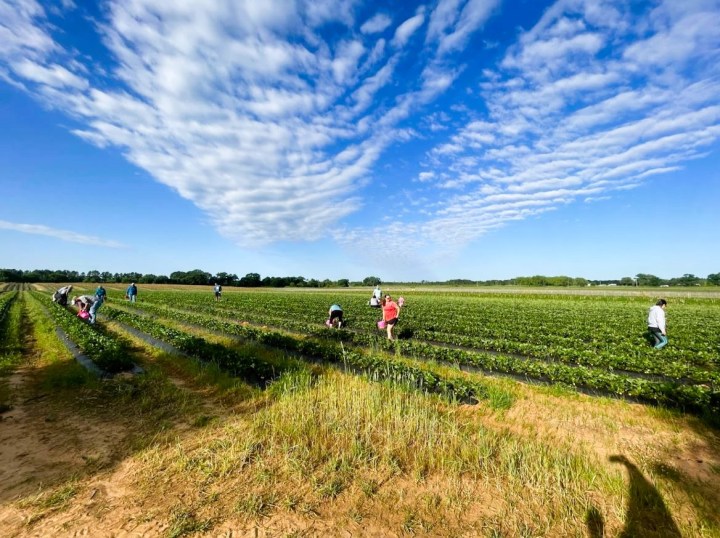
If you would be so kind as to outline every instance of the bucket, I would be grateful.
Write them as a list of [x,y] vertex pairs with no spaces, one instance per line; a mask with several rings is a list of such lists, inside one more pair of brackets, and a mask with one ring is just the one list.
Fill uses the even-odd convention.
[[377,322],[377,325],[379,329],[384,329],[386,326],[386,322],[383,320],[381,320]]

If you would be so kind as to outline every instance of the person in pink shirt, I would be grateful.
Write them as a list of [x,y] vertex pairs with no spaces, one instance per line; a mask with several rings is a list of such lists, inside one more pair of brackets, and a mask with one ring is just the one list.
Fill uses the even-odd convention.
[[393,301],[390,295],[385,295],[384,299],[382,302],[383,319],[386,324],[387,335],[389,340],[394,340],[392,333],[394,327],[398,321],[400,311],[400,307],[397,303]]

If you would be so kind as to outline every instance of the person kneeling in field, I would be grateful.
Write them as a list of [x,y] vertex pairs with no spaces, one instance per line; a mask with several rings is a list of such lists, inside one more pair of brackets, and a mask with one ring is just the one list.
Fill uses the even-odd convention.
[[330,307],[328,314],[329,318],[326,322],[327,325],[336,328],[342,327],[343,321],[343,311],[340,305],[334,304]]

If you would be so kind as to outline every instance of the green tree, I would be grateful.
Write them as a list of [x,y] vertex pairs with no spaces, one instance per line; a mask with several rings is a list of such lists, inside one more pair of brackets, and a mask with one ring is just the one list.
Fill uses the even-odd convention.
[[656,287],[661,284],[661,279],[655,275],[639,273],[636,276],[638,286],[647,286]]
[[707,276],[707,280],[708,284],[713,285],[720,286],[720,273],[716,273],[714,274],[710,274]]
[[382,282],[380,278],[373,276],[369,276],[363,279],[363,285],[368,286],[376,286],[382,284]]
[[257,287],[261,286],[261,279],[259,273],[248,273],[243,277],[238,280],[238,285],[242,287]]

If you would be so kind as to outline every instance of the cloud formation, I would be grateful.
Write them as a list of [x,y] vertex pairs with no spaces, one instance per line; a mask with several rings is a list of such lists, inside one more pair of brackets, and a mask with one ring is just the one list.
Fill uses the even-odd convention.
[[[412,250],[437,251],[438,260],[492,230],[511,222],[536,216],[572,202],[605,200],[615,191],[635,188],[656,175],[678,170],[686,161],[703,157],[720,136],[720,3],[716,1],[662,2],[649,11],[640,14],[621,1],[562,0],[550,7],[535,26],[520,35],[516,44],[508,49],[496,68],[479,71],[479,96],[487,112],[473,113],[470,121],[428,152],[423,171],[415,178],[429,198],[440,200],[427,219],[403,230],[402,240],[392,247],[412,257]],[[430,19],[428,37],[446,35],[443,26],[454,19],[439,10],[457,8],[459,3],[447,0]],[[368,246],[386,237],[385,228],[347,231],[353,242]]]
[[[414,248],[440,256],[508,223],[551,211],[563,204],[604,199],[619,189],[631,189],[705,154],[720,134],[720,2],[716,0],[661,1],[632,9],[622,0],[557,0],[533,27],[521,32],[496,63],[489,66],[480,51],[493,16],[511,7],[498,0],[442,0],[414,6],[382,5],[356,0],[298,0],[171,2],[160,0],[106,1],[99,18],[90,22],[82,6],[69,1],[47,7],[33,0],[0,0],[0,78],[74,119],[73,133],[95,146],[120,149],[128,160],[202,209],[221,234],[245,246],[331,237],[355,251],[395,240],[389,230],[403,231],[395,249],[412,264]],[[379,228],[346,229],[341,222],[364,206],[361,188],[373,181],[390,145],[420,138],[433,145],[425,155],[421,172],[401,186],[413,211],[397,211]],[[99,45],[83,51],[64,44],[62,25],[69,19],[95,33]],[[466,83],[463,102],[442,96]]]

